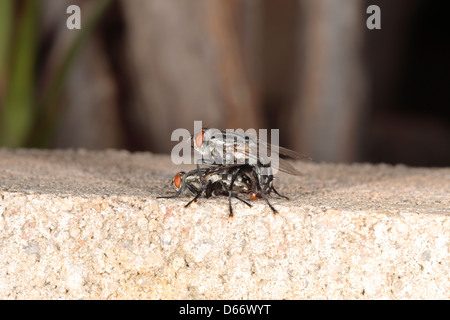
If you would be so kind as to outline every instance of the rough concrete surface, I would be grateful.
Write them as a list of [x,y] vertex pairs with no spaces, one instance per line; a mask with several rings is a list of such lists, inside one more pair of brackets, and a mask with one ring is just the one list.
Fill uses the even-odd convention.
[[351,165],[307,163],[294,163],[305,174],[302,178],[279,173],[275,182],[279,191],[291,197],[291,202],[272,196],[270,201],[281,212],[275,217],[262,200],[254,201],[251,209],[234,199],[235,218],[228,218],[227,198],[202,199],[188,208],[183,208],[188,198],[172,199],[155,199],[159,195],[173,193],[166,184],[177,171],[188,166],[173,166],[168,156],[120,151],[70,151],[4,150],[0,151],[0,299],[316,299],[415,299],[450,299],[450,168],[411,168],[404,166],[357,164]]

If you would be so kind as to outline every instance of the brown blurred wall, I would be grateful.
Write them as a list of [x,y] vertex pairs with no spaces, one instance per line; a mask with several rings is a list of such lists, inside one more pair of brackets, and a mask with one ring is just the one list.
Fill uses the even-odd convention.
[[[417,12],[419,0],[394,5],[385,0],[287,0],[279,2],[268,0],[181,0],[115,0],[99,28],[81,53],[68,80],[63,100],[64,114],[53,142],[53,147],[82,147],[91,149],[118,148],[169,153],[175,142],[170,141],[171,132],[178,127],[193,130],[193,120],[202,120],[204,126],[220,128],[280,128],[280,144],[312,156],[315,161],[347,162],[368,160],[378,133],[394,127],[386,125],[378,110],[390,105],[389,95],[402,70],[398,63],[405,54],[405,43],[397,37],[406,37],[407,24]],[[45,0],[42,21],[44,38],[52,37],[53,45],[50,56],[57,54],[71,36],[65,26],[65,15],[60,13],[70,4],[80,4],[84,16],[92,0],[62,1]],[[369,31],[366,27],[366,7],[371,4],[379,4],[382,9],[382,31]],[[450,131],[443,129],[444,136]]]

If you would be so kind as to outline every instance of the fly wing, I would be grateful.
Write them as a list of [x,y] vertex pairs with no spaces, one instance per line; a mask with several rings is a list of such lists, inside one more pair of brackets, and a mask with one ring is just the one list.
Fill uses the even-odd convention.
[[297,160],[310,160],[312,159],[308,156],[304,154],[299,153],[293,150],[279,146],[273,145],[267,142],[264,142],[260,140],[258,140],[258,142],[262,148],[264,146],[268,151],[269,149],[277,154],[278,154],[285,157]]
[[[246,163],[252,165],[259,163],[266,164],[270,163],[270,157],[267,156],[269,149],[271,153],[271,157],[280,156],[279,161],[279,170],[294,175],[303,175],[289,163],[281,158],[289,158],[297,160],[311,160],[310,157],[292,150],[282,147],[273,145],[267,142],[259,140],[256,136],[245,133],[220,131],[221,137],[209,136],[206,133],[204,142],[201,146],[200,151],[204,151],[208,150],[216,161],[214,164],[221,164],[222,169],[224,165],[229,166],[241,165]],[[266,149],[264,153],[258,152],[262,148]]]
[[[309,156],[302,154],[290,149],[279,146],[274,146],[271,144],[258,139],[255,135],[242,135],[234,132],[230,135],[234,142],[234,147],[233,145],[234,153],[235,152],[244,154],[248,156],[254,156],[250,153],[251,147],[260,148],[266,148],[266,154],[269,149],[277,154],[293,159],[298,160],[312,160]],[[233,151],[229,148],[232,148],[226,140],[224,143],[228,150],[226,151]],[[227,132],[227,137],[231,134]],[[243,140],[246,143],[242,143]],[[241,144],[238,143],[241,142]]]
[[[279,150],[279,154],[290,158],[292,159],[301,160],[312,160],[311,157],[308,156],[304,154],[299,153],[293,150],[282,147],[278,147]],[[272,145],[268,144],[269,147]]]
[[[234,143],[232,147],[226,144],[225,144],[227,152],[233,152],[235,159],[240,159],[242,164],[246,161],[251,164],[262,163],[270,163],[270,158],[266,155],[270,149],[271,155],[270,157],[279,156],[279,165],[278,169],[283,172],[298,176],[304,175],[283,158],[289,158],[297,160],[310,160],[312,159],[308,156],[297,152],[293,150],[282,147],[277,147],[262,141],[253,136],[249,136],[245,144]],[[255,149],[251,150],[251,143],[253,147],[262,148],[266,148],[264,159],[262,154]]]
[[301,176],[303,175],[303,173],[299,171],[290,164],[290,163],[285,160],[280,158],[279,161],[279,168],[277,168],[281,171],[292,175]]

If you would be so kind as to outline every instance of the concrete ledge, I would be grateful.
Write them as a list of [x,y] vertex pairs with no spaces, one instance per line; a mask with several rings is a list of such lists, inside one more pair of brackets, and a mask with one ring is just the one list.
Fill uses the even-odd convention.
[[368,164],[344,165],[305,163],[295,163],[296,167],[306,173],[303,178],[280,174],[276,182],[277,189],[292,198],[290,202],[272,196],[271,202],[281,213],[275,217],[263,201],[255,201],[252,209],[234,200],[235,216],[232,220],[227,217],[227,200],[222,198],[203,199],[186,210],[183,206],[188,199],[160,200],[155,196],[172,192],[164,185],[181,168],[171,164],[169,157],[147,153],[66,151],[0,150],[0,299],[169,299],[318,299],[327,298],[450,299],[450,168],[430,169]]

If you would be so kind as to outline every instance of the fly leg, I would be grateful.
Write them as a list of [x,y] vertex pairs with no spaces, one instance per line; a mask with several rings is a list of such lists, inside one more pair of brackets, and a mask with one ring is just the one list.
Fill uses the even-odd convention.
[[177,198],[179,197],[183,189],[184,188],[180,188],[175,195],[169,196],[158,196],[157,199],[164,198],[166,199]]
[[275,189],[276,188],[272,186],[272,191],[273,189],[274,193],[278,195],[279,197],[284,198],[288,200],[290,200],[288,197],[281,194]]
[[229,196],[229,217],[233,217],[234,216],[231,203],[231,199]]
[[273,212],[273,214],[278,214],[278,211],[272,206],[267,198],[263,192],[260,192],[259,195],[261,195],[261,196],[266,202]]
[[[189,201],[185,206],[186,208],[190,206],[191,203],[195,201],[200,197],[203,192],[203,190],[207,189],[210,184],[209,180],[208,182],[205,186],[201,185],[201,188],[198,190],[196,190],[197,193],[194,198]],[[190,189],[191,191],[191,192],[195,193],[194,190]]]
[[252,205],[246,201],[235,194],[233,192],[232,196],[237,199],[246,204],[247,206],[252,207]]
[[191,203],[197,200],[201,194],[201,192],[198,192],[200,193],[196,193],[198,194],[185,205],[185,208],[189,207]]
[[[230,186],[228,189],[228,193],[229,209],[230,212],[229,215],[231,218],[233,215],[232,207],[231,202],[231,197],[233,196],[237,198],[242,201],[248,205],[250,205],[236,195],[233,194],[232,189],[233,191],[233,186],[236,179],[241,170],[240,167],[233,176],[231,181]],[[225,190],[227,189],[226,186],[224,186]]]
[[232,194],[231,187],[233,185],[230,185],[230,189],[229,190],[223,182],[224,181],[221,181],[219,182],[222,187],[224,191],[222,192],[227,192],[224,194],[228,193],[229,212],[229,217],[233,217],[234,216],[231,202],[231,198]]
[[[229,195],[229,192],[227,187],[223,181],[217,181],[213,183],[210,183],[206,189],[206,198],[210,198],[213,193],[216,195]],[[238,196],[238,195],[232,192],[231,196],[239,200],[247,205],[247,206],[252,207],[252,205]],[[230,213],[229,216],[233,216],[233,212],[231,204],[231,201],[229,201],[229,209]]]

